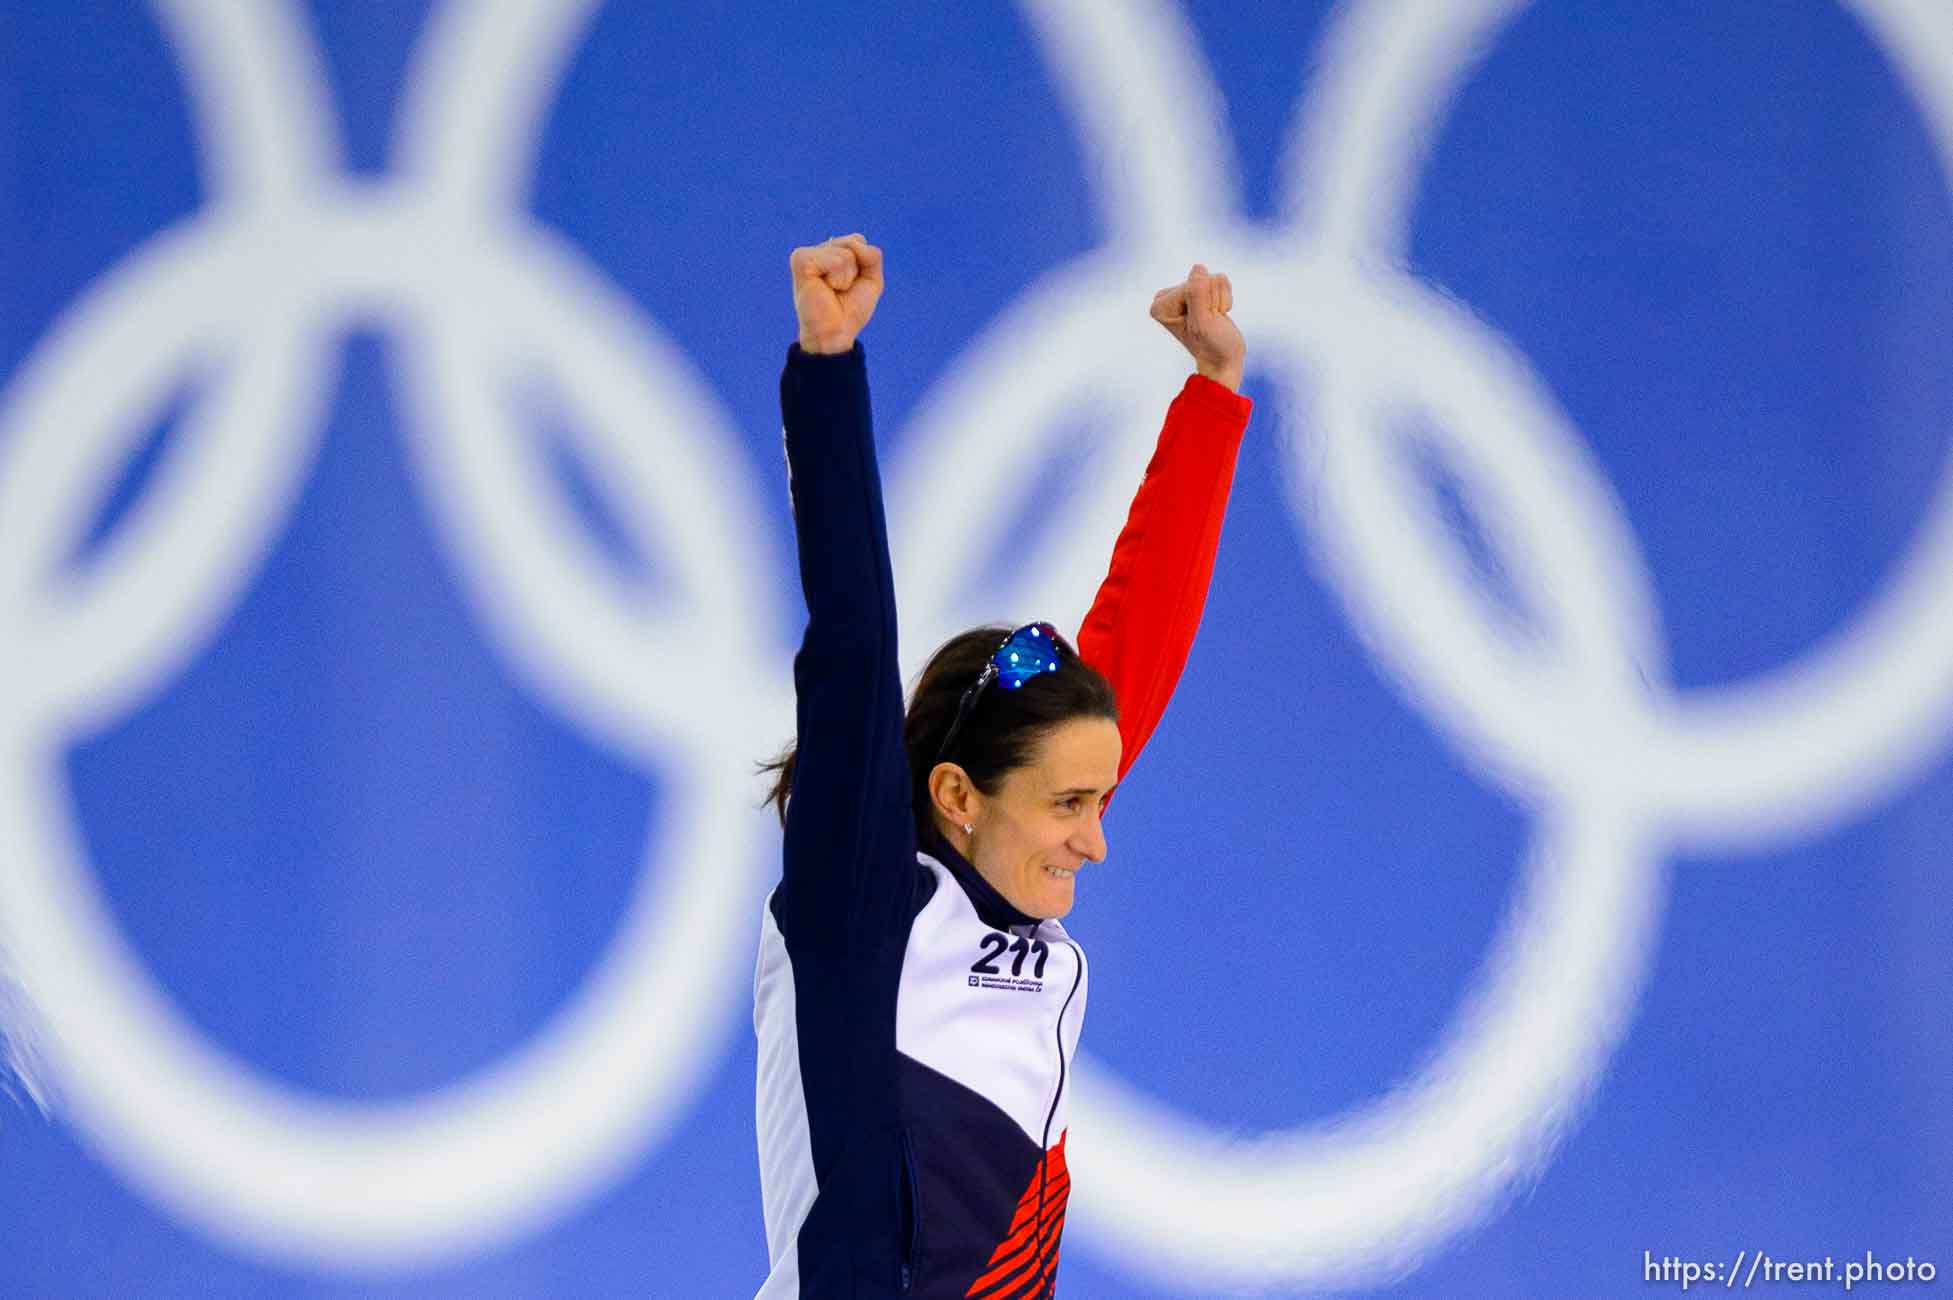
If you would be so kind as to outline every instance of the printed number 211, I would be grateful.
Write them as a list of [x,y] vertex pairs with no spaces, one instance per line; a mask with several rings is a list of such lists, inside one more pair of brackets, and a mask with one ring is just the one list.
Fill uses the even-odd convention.
[[1009,973],[1014,977],[1021,977],[1026,957],[1035,952],[1036,958],[1033,968],[1033,977],[1041,980],[1050,948],[1042,939],[1035,942],[1020,936],[1013,944],[1005,934],[993,932],[982,938],[984,954],[970,969],[973,973],[994,975],[1002,973],[994,963],[1007,951],[1016,954]]

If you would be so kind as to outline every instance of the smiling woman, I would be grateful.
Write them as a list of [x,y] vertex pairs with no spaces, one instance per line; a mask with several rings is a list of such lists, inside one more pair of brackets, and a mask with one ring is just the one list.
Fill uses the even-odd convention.
[[[954,870],[975,873],[976,881],[1028,920],[1059,919],[1073,907],[1073,881],[1082,863],[1103,861],[1107,846],[1099,818],[1121,774],[1122,736],[1115,688],[1047,623],[1018,628],[980,627],[959,634],[937,650],[920,676],[907,710],[904,732],[911,786],[911,806],[919,842]],[[771,798],[785,826],[792,826],[787,810],[798,766],[796,751],[768,765],[777,775]]]
[[[1115,693],[1102,676],[1079,660],[1047,624],[1035,624],[1014,632],[982,627],[953,639],[936,654],[914,692],[907,735],[917,824],[951,844],[1008,903],[1030,917],[1056,919],[1071,911],[1074,876],[1084,861],[1100,862],[1107,852],[1099,814],[1118,779],[1121,744]],[[964,681],[972,682],[955,705],[954,718],[930,759],[929,741],[941,728],[947,698]],[[1038,656],[1039,666],[1010,693],[1010,673],[998,663]],[[972,674],[968,661],[973,652],[984,655]]]
[[981,850],[975,846],[975,822],[964,822],[971,841],[965,855],[986,865],[980,869],[1012,904],[1032,916],[1060,918],[1069,913],[1074,902],[1074,878],[1083,862],[1102,862],[1107,850],[1098,814],[1117,777],[1121,743],[1115,721],[1080,716],[1054,727],[1042,740],[1031,763],[1008,773],[989,798],[959,780],[947,763],[939,770],[944,805],[963,801],[991,832]]
[[1058,920],[1072,910],[1078,870],[1107,856],[1101,814],[1170,698],[1200,619],[1248,405],[1238,394],[1246,345],[1228,316],[1232,287],[1201,267],[1154,298],[1153,316],[1189,349],[1198,369],[1175,402],[1076,649],[1046,623],[972,629],[949,640],[929,661],[905,710],[897,667],[895,604],[859,334],[882,293],[882,252],[857,234],[796,250],[791,261],[800,332],[782,379],[782,408],[808,627],[795,663],[797,744],[773,764],[773,800],[785,828],[782,881],[766,902],[756,983],[757,1114],[770,1269],[760,1297],[981,1296],[1028,1300],[1052,1295],[1069,1191],[1065,1159],[1070,1069],[1086,1001],[1086,959]]

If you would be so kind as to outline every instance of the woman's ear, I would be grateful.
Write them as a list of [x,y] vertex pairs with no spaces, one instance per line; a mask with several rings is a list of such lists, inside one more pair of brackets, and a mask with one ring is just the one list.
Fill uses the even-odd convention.
[[947,825],[960,828],[977,820],[982,798],[966,772],[956,763],[940,762],[931,771],[927,782],[932,805],[939,818]]

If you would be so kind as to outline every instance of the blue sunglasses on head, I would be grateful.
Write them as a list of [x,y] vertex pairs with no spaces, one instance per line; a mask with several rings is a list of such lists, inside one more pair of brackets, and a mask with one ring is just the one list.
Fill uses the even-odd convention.
[[937,763],[943,762],[984,689],[995,680],[1005,689],[1017,689],[1037,674],[1059,671],[1061,651],[1056,630],[1047,621],[1024,625],[1008,635],[985,664],[977,679],[962,695],[955,718],[938,752]]

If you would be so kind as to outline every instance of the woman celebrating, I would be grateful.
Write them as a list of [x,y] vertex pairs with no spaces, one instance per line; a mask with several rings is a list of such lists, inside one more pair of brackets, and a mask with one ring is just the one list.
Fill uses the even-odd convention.
[[856,341],[883,291],[883,254],[858,234],[795,250],[791,262],[800,340],[790,349],[780,391],[808,629],[795,662],[797,745],[778,765],[774,798],[785,826],[783,878],[765,907],[755,991],[758,1138],[771,1271],[759,1298],[899,1296],[1035,1300],[1052,1295],[1069,1187],[1064,1155],[1071,1066],[1086,1000],[1086,959],[1057,919],[1071,911],[1078,870],[1106,856],[1100,814],[1165,708],[1197,629],[1249,402],[1238,395],[1245,353],[1226,278],[1195,267],[1185,282],[1156,294],[1151,312],[1191,353],[1198,369],[1175,402],[1075,651],[1049,624],[973,629],[946,642],[925,667],[905,712],[897,664],[896,610],[871,425],[864,353]]

